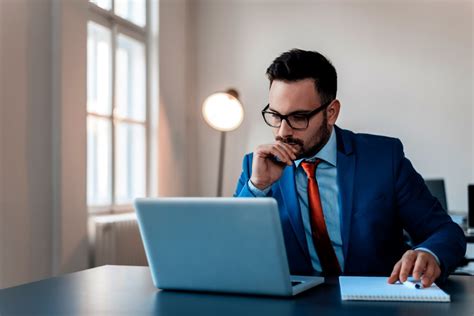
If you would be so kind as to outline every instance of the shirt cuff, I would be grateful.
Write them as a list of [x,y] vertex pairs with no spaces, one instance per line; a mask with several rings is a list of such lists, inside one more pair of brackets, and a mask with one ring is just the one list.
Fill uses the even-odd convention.
[[254,186],[254,185],[249,179],[248,184],[249,190],[257,197],[263,197],[267,196],[267,195],[271,188],[271,186],[268,187],[262,190],[261,190]]
[[439,266],[440,266],[440,261],[437,255],[432,252],[432,251],[428,249],[423,247],[418,247],[420,248],[416,248],[413,250],[422,251],[429,253],[434,256],[435,259]]

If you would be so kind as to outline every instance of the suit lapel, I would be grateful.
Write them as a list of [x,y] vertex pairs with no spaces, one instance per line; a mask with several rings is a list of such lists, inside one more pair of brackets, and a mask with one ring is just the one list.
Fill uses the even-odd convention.
[[302,219],[296,191],[295,174],[294,166],[286,166],[279,182],[281,196],[286,206],[282,211],[287,213],[290,220],[291,225],[299,243],[302,249],[308,260],[309,260],[309,252],[307,246],[306,238]]
[[349,245],[352,212],[353,208],[353,193],[354,185],[355,163],[355,156],[353,153],[352,143],[349,132],[342,130],[335,126],[336,130],[338,151],[337,154],[337,177],[341,200],[341,231],[343,246],[343,252],[345,260],[347,260],[347,256]]

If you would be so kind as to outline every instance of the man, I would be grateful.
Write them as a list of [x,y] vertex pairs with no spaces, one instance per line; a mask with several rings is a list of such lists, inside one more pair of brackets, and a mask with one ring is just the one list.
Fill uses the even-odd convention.
[[[243,170],[234,196],[243,197],[274,197],[278,203],[291,274],[312,274],[316,271],[326,275],[390,275],[388,282],[405,281],[410,274],[425,286],[430,286],[435,280],[443,282],[465,254],[466,242],[463,232],[450,218],[437,200],[430,194],[422,178],[404,156],[402,144],[398,139],[365,134],[356,134],[350,131],[341,129],[335,125],[340,109],[340,102],[336,99],[337,75],[334,66],[320,53],[294,49],[276,58],[266,71],[270,82],[269,103],[262,111],[263,119],[273,130],[275,142],[258,146],[253,154],[246,155],[243,162]],[[404,228],[415,245],[412,249],[404,241]]]

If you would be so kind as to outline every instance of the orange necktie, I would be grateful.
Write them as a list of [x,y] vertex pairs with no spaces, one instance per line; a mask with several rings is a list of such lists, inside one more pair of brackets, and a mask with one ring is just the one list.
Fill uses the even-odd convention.
[[341,275],[341,269],[329,236],[325,222],[321,202],[318,185],[315,176],[315,172],[317,165],[321,162],[318,158],[315,163],[304,161],[301,165],[308,177],[308,191],[309,209],[313,243],[317,252],[321,265],[324,274],[333,276],[334,275]]

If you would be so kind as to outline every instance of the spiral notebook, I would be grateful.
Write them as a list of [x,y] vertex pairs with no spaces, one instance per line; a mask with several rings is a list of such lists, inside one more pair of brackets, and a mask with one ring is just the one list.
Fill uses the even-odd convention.
[[339,277],[341,297],[342,300],[353,300],[376,301],[411,301],[434,302],[450,302],[450,295],[446,293],[433,283],[432,287],[419,289],[410,288],[400,283],[390,284],[387,283],[387,277],[354,277],[342,276]]

